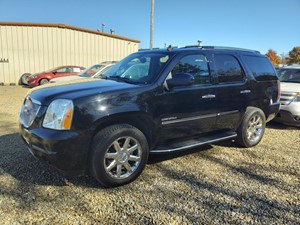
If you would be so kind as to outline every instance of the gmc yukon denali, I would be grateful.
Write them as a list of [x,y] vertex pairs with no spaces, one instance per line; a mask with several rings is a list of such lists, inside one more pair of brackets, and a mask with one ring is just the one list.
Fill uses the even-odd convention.
[[140,51],[129,55],[107,71],[99,80],[95,79],[58,84],[49,84],[31,90],[25,98],[20,115],[20,133],[30,152],[35,156],[48,162],[64,173],[78,175],[91,175],[101,184],[107,188],[126,184],[136,179],[145,167],[149,154],[162,154],[194,148],[207,144],[227,140],[233,140],[242,147],[253,147],[260,142],[264,134],[266,122],[274,118],[279,110],[280,85],[274,68],[266,56],[252,50],[210,46],[204,47],[190,46],[190,47]]

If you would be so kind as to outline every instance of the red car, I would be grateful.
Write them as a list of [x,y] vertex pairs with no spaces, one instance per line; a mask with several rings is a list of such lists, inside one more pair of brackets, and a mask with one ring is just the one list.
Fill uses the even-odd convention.
[[74,75],[76,75],[80,73],[80,72],[86,68],[79,66],[61,66],[59,67],[53,68],[49,70],[31,75],[27,78],[28,85],[31,87],[33,87],[44,84],[48,83],[51,79],[59,77]]

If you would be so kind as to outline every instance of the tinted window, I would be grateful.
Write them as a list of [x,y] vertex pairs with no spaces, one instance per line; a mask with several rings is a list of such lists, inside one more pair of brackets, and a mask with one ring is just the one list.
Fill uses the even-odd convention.
[[267,80],[277,80],[277,77],[276,72],[273,66],[269,60],[269,59],[264,57],[248,56],[243,56],[243,59],[245,62],[249,67],[256,80],[260,81]]
[[236,58],[230,55],[215,55],[215,59],[216,69],[217,74],[219,83],[238,82],[243,81],[244,79],[243,72],[239,63]]
[[201,55],[190,55],[182,58],[176,65],[173,69],[171,73],[173,74],[171,75],[188,73],[194,76],[195,80],[195,85],[206,84],[210,83],[209,69],[208,68],[207,62],[205,56]]

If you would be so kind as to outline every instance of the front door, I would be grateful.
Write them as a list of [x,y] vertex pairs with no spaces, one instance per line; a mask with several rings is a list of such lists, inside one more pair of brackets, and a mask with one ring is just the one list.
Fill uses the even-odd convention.
[[212,82],[209,68],[209,64],[206,56],[202,54],[190,54],[184,56],[178,60],[177,64],[172,68],[167,78],[168,80],[174,75],[188,73],[194,76],[194,85],[183,87],[175,87],[171,89],[166,86],[164,92],[157,97],[156,115],[160,117],[161,128],[160,141],[187,137],[211,131],[215,129],[216,118],[218,110],[216,99],[215,86]]

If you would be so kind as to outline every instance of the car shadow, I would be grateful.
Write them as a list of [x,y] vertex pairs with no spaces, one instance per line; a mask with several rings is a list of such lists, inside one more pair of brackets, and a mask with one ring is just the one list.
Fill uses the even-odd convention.
[[266,127],[269,128],[279,130],[296,130],[300,129],[300,127],[295,126],[287,125],[274,121],[269,121],[271,122],[267,123]]
[[20,182],[20,185],[24,186],[41,185],[62,186],[66,186],[71,183],[77,186],[82,186],[94,188],[103,188],[95,179],[90,176],[68,176],[64,175],[47,163],[34,157],[29,151],[18,133],[11,134],[0,136],[0,141],[1,145],[0,152],[0,175],[8,174]]
[[209,145],[206,145],[186,150],[179,151],[175,152],[168,152],[159,154],[155,153],[150,153],[147,164],[151,165],[152,164],[156,164],[161,162],[178,158],[184,156],[201,152],[206,151],[213,148],[213,146]]
[[45,185],[49,185],[62,186],[66,185],[66,183],[63,176],[49,165],[37,159],[30,154],[18,133],[13,133],[15,134],[11,134],[0,136],[1,149],[0,150],[0,174],[6,173],[9,174],[16,179],[26,184]]

